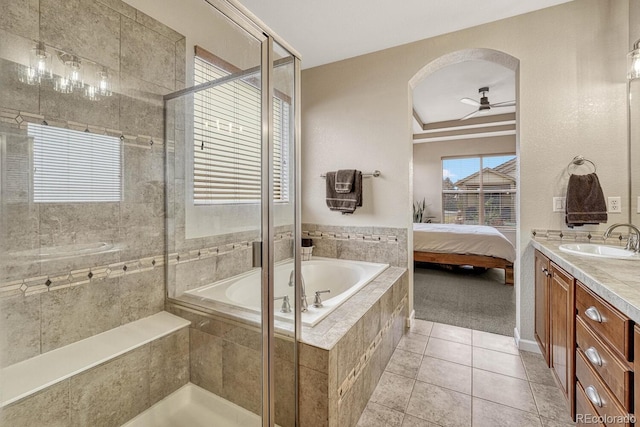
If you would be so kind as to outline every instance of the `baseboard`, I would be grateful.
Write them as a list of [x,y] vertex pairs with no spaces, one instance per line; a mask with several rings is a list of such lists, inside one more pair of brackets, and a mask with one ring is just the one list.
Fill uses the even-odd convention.
[[517,328],[514,328],[514,338],[516,345],[520,350],[534,353],[541,354],[541,351],[538,344],[535,340],[525,340],[520,338],[519,332]]
[[412,310],[410,314],[406,319],[406,328],[410,328],[414,325],[415,321],[415,310]]

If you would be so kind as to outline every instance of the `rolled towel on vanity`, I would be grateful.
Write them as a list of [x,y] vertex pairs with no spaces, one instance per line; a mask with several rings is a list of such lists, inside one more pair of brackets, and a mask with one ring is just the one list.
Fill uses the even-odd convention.
[[338,193],[335,189],[335,185],[337,172],[326,172],[326,203],[331,211],[338,211],[344,214],[353,214],[357,207],[362,206],[362,174],[359,170],[355,172],[354,182],[352,187],[352,191],[348,193]]
[[335,183],[335,191],[338,193],[350,193],[353,189],[356,172],[356,170],[338,170],[336,174]]
[[565,222],[571,228],[575,226],[580,226],[588,224],[593,224],[606,223],[608,218],[605,198],[597,176],[595,173],[583,175],[570,175],[566,197],[566,209]]

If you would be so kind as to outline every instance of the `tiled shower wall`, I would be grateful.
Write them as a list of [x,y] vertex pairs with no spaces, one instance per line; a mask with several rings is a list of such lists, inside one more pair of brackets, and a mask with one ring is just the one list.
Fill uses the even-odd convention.
[[[6,135],[2,169],[11,172],[11,186],[4,178],[0,208],[0,364],[6,366],[162,310],[164,301],[164,184],[163,95],[184,87],[185,41],[183,36],[118,0],[4,0],[0,9],[0,133]],[[27,122],[44,123],[49,125],[122,137],[122,200],[118,203],[33,203],[30,193],[30,148],[26,133]],[[37,41],[107,67],[114,80],[114,95],[99,101],[89,101],[80,94],[59,94],[46,82],[37,87],[19,83],[17,69]],[[101,242],[112,244],[116,250],[95,255],[48,260],[38,255],[41,249],[73,244],[94,244]]]

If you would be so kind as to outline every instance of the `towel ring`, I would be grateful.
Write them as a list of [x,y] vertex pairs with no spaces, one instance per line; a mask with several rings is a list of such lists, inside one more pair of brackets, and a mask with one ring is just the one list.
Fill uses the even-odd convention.
[[575,157],[574,157],[567,167],[567,174],[571,175],[572,174],[570,170],[570,169],[572,165],[577,166],[581,166],[585,164],[585,162],[586,162],[590,163],[593,168],[593,172],[591,173],[595,173],[597,168],[594,162],[588,159],[584,158],[584,156],[580,155]]

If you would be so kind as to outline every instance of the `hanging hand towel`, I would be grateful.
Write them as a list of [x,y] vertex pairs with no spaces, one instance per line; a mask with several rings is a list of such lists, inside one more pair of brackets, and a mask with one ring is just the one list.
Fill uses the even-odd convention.
[[335,185],[335,191],[338,193],[349,193],[352,191],[356,173],[356,170],[338,170],[336,174]]
[[337,172],[326,172],[326,203],[330,210],[335,211],[339,211],[345,214],[352,214],[356,209],[358,207],[362,206],[362,173],[356,170],[353,184],[352,191],[348,193],[338,193],[335,189],[335,185]]
[[606,223],[608,218],[605,199],[597,175],[594,173],[583,175],[570,175],[566,197],[566,213],[565,220],[567,225],[571,228],[588,224],[593,224]]

